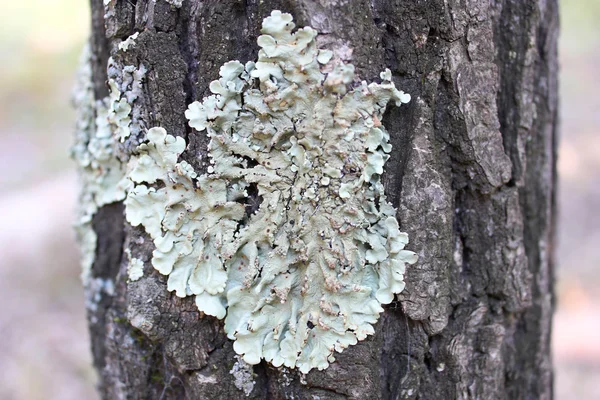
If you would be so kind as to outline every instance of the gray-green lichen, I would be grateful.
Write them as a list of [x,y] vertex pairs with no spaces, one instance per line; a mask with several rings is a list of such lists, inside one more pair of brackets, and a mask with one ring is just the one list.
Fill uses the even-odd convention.
[[114,109],[112,100],[107,97],[100,101],[95,101],[92,86],[89,48],[87,46],[83,53],[74,94],[74,101],[77,112],[75,142],[71,150],[72,157],[78,165],[82,190],[80,194],[78,217],[75,225],[82,252],[82,278],[87,281],[94,260],[97,238],[91,226],[93,216],[101,206],[125,199],[130,182],[125,175],[125,164],[120,162],[116,156],[116,142],[113,137],[112,133],[110,116]]
[[[163,128],[152,128],[147,133],[148,142],[137,147],[139,155],[131,159],[129,177],[135,184],[125,201],[127,219],[133,226],[142,225],[154,241],[156,248],[153,253],[152,265],[161,273],[169,276],[167,288],[181,297],[195,295],[199,310],[222,319],[225,314],[223,294],[227,278],[225,267],[218,252],[223,240],[232,241],[237,222],[244,214],[244,206],[234,201],[227,201],[227,190],[225,182],[204,176],[198,178],[191,165],[183,161],[177,163],[177,158],[185,149],[184,138],[169,136]],[[158,182],[164,186],[160,188],[150,186]]]
[[[123,142],[133,133],[136,138],[141,130],[139,118],[135,118],[134,112],[135,102],[142,94],[142,85],[145,77],[146,69],[143,64],[137,68],[131,65],[125,66],[121,68],[116,65],[110,57],[107,70],[109,79],[108,82],[110,94],[109,96],[108,119],[111,126],[111,130],[118,139]],[[131,37],[120,43],[126,43]],[[134,45],[129,43],[128,46]]]
[[177,160],[187,147],[183,138],[170,136],[163,128],[151,128],[147,134],[148,143],[138,146],[138,155],[131,159],[129,176],[134,185],[126,200],[126,218],[133,226],[142,225],[156,243],[151,265],[168,278],[168,288],[181,297],[195,295],[199,310],[225,320],[225,329],[236,350],[248,364],[257,364],[263,358],[277,367],[299,368],[304,374],[313,368],[325,369],[334,359],[334,354],[374,333],[373,327],[383,309],[404,287],[404,265],[416,262],[416,254],[404,249],[409,237],[400,231],[394,208],[386,201],[380,177],[391,150],[389,135],[380,122],[389,100],[399,106],[411,98],[394,87],[389,69],[381,74],[382,83],[354,83],[354,66],[347,64],[328,65],[329,74],[322,72],[322,65],[331,61],[331,52],[316,48],[316,31],[308,26],[293,33],[292,16],[275,10],[263,23],[258,60],[244,65],[234,60],[220,67],[220,79],[210,84],[211,96],[191,104],[185,114],[191,127],[210,136],[209,151],[211,165],[206,174],[198,176],[189,163]]
[[118,140],[123,141],[133,132],[137,138],[142,128],[136,113],[136,101],[142,94],[142,85],[146,70],[144,65],[120,67],[110,58],[107,66],[109,95],[101,100],[95,100],[93,90],[89,46],[84,49],[78,73],[77,82],[73,97],[77,113],[75,140],[70,153],[78,166],[82,189],[80,195],[78,215],[75,226],[82,252],[82,275],[84,282],[88,281],[90,270],[94,261],[97,239],[96,235],[92,228],[92,218],[100,207],[115,202],[124,200],[132,182],[126,177],[126,162],[122,162],[118,157]]

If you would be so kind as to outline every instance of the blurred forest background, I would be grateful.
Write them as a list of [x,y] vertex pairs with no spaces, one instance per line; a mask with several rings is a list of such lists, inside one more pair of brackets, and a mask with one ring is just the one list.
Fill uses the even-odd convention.
[[[70,107],[70,95],[79,54],[90,30],[88,1],[76,0],[3,1],[0,19],[0,140],[0,305],[0,400],[96,399],[94,372],[91,365],[77,250],[71,226],[77,193],[77,181],[73,163],[67,158],[74,125],[74,112]],[[600,0],[563,0],[561,9],[562,29],[560,42],[562,129],[559,152],[559,222],[557,258],[557,311],[554,321],[553,345],[556,371],[555,390],[557,399],[600,399],[600,289],[600,107]]]

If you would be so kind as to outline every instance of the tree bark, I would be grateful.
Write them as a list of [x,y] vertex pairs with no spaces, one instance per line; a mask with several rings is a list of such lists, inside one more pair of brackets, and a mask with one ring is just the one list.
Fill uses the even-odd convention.
[[[390,67],[396,86],[413,96],[408,106],[387,111],[384,121],[394,147],[383,178],[388,199],[398,208],[398,220],[411,241],[408,248],[419,254],[419,262],[406,270],[406,289],[382,314],[373,336],[345,350],[329,368],[302,376],[295,370],[277,369],[263,362],[253,368],[254,387],[247,397],[230,372],[236,356],[219,320],[200,314],[191,298],[180,299],[166,290],[166,279],[150,267],[152,241],[141,228],[133,228],[125,222],[122,202],[100,207],[92,222],[98,241],[91,276],[111,281],[115,289],[106,292],[88,285],[89,315],[94,361],[100,377],[99,390],[104,399],[525,399],[552,398],[552,372],[550,333],[553,304],[553,259],[555,214],[557,119],[557,51],[558,13],[556,0],[424,0],[296,0],[184,0],[180,8],[163,0],[111,0],[106,9],[103,0],[92,0],[92,67],[95,99],[106,97],[107,59],[113,56],[113,69],[144,65],[147,70],[134,118],[141,128],[160,126],[190,144],[183,157],[201,173],[208,139],[191,131],[182,113],[190,103],[208,94],[208,83],[217,78],[220,65],[230,60],[255,60],[261,22],[274,8],[293,14],[297,26],[311,26],[320,32],[319,44],[345,54],[356,67],[358,79],[376,80],[380,71]],[[146,264],[143,279],[127,282],[125,247]],[[136,31],[140,33],[135,46],[123,53],[116,46]],[[125,160],[132,148],[120,147]]]

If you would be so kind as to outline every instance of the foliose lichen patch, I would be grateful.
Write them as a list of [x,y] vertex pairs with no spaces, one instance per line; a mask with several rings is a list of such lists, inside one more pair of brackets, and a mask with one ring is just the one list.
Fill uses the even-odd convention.
[[92,227],[92,219],[97,210],[104,205],[123,200],[131,183],[125,176],[126,165],[117,159],[116,152],[116,142],[113,137],[111,124],[119,121],[110,115],[116,116],[118,112],[113,101],[116,95],[112,92],[110,97],[95,102],[93,91],[91,69],[89,61],[90,53],[87,46],[83,53],[78,74],[76,88],[73,96],[77,114],[75,137],[75,142],[71,150],[71,155],[78,165],[82,190],[80,194],[78,215],[75,225],[82,252],[82,279],[87,282],[90,274],[90,270],[94,261],[97,237]]
[[317,32],[308,26],[293,32],[292,16],[276,11],[264,20],[257,63],[230,61],[220,68],[220,79],[209,84],[212,95],[191,104],[185,114],[193,128],[209,135],[210,169],[199,177],[189,163],[177,160],[187,146],[183,138],[170,136],[163,128],[151,128],[147,134],[148,142],[140,145],[130,163],[128,176],[134,185],[125,201],[127,219],[133,226],[142,225],[156,243],[151,265],[168,277],[168,288],[181,297],[195,295],[199,310],[225,320],[225,330],[245,362],[256,365],[262,358],[277,367],[299,368],[304,374],[314,368],[325,369],[334,359],[334,354],[374,333],[373,326],[386,305],[403,289],[405,265],[416,262],[416,254],[404,249],[409,237],[400,231],[394,207],[386,200],[380,178],[390,150],[389,135],[380,122],[390,100],[398,106],[411,98],[394,87],[389,69],[381,74],[382,83],[354,83],[354,66],[347,64],[328,65],[329,74],[322,72],[323,64],[331,63],[331,52],[318,49],[315,40]]
[[[244,217],[244,205],[234,201],[228,201],[228,191],[225,181],[206,176],[197,177],[190,164],[176,161],[185,148],[184,138],[169,136],[163,128],[152,128],[147,133],[148,142],[138,147],[139,155],[131,159],[129,177],[135,185],[125,200],[127,221],[134,226],[142,225],[154,241],[156,248],[153,253],[152,264],[160,273],[169,276],[167,288],[181,297],[196,295],[197,308],[206,313],[222,319],[225,315],[225,289],[227,278],[226,268],[219,252],[224,242],[231,242],[239,221]],[[153,187],[158,182],[162,187]]]
[[101,206],[124,200],[132,182],[126,176],[126,163],[118,158],[118,140],[123,141],[133,132],[137,138],[142,130],[139,121],[134,112],[136,105],[135,101],[142,95],[142,84],[146,70],[144,66],[126,66],[120,69],[111,58],[108,63],[108,76],[109,96],[99,100],[94,98],[90,60],[89,46],[84,49],[78,73],[76,86],[73,97],[77,115],[74,145],[71,149],[71,157],[77,162],[82,189],[80,195],[78,215],[75,225],[82,252],[82,279],[87,283],[94,260],[97,241],[97,237],[92,227],[92,218]]

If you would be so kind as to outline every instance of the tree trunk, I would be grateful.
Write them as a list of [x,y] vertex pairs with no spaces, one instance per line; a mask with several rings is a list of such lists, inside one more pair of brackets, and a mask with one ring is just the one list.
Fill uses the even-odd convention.
[[[100,377],[99,390],[104,399],[393,399],[402,398],[441,399],[545,399],[553,397],[550,333],[553,304],[553,259],[555,212],[557,120],[557,1],[393,0],[218,0],[110,0],[92,0],[92,32],[91,49],[93,93],[97,101],[108,96],[107,79],[124,79],[124,66],[145,67],[141,90],[133,105],[131,127],[141,131],[158,125],[190,143],[184,157],[200,173],[208,139],[189,128],[183,114],[188,104],[207,95],[209,82],[217,78],[220,65],[230,60],[256,60],[261,21],[275,9],[293,14],[297,26],[311,26],[319,32],[319,46],[332,48],[354,64],[359,79],[376,80],[380,71],[390,68],[396,86],[413,96],[407,107],[389,109],[382,122],[390,132],[393,151],[383,176],[387,197],[397,209],[401,229],[410,235],[409,249],[419,253],[419,261],[406,270],[406,289],[385,310],[375,327],[375,334],[345,350],[329,368],[302,375],[296,370],[274,368],[265,362],[231,374],[236,356],[219,320],[200,314],[191,298],[180,299],[166,289],[166,279],[149,265],[154,244],[142,228],[127,225],[121,201],[100,206],[90,223],[97,237],[95,257],[86,289],[94,360]],[[145,262],[144,278],[128,282],[128,253]],[[135,147],[118,145],[119,160],[126,160]],[[135,44],[124,51],[117,46],[137,31]]]

